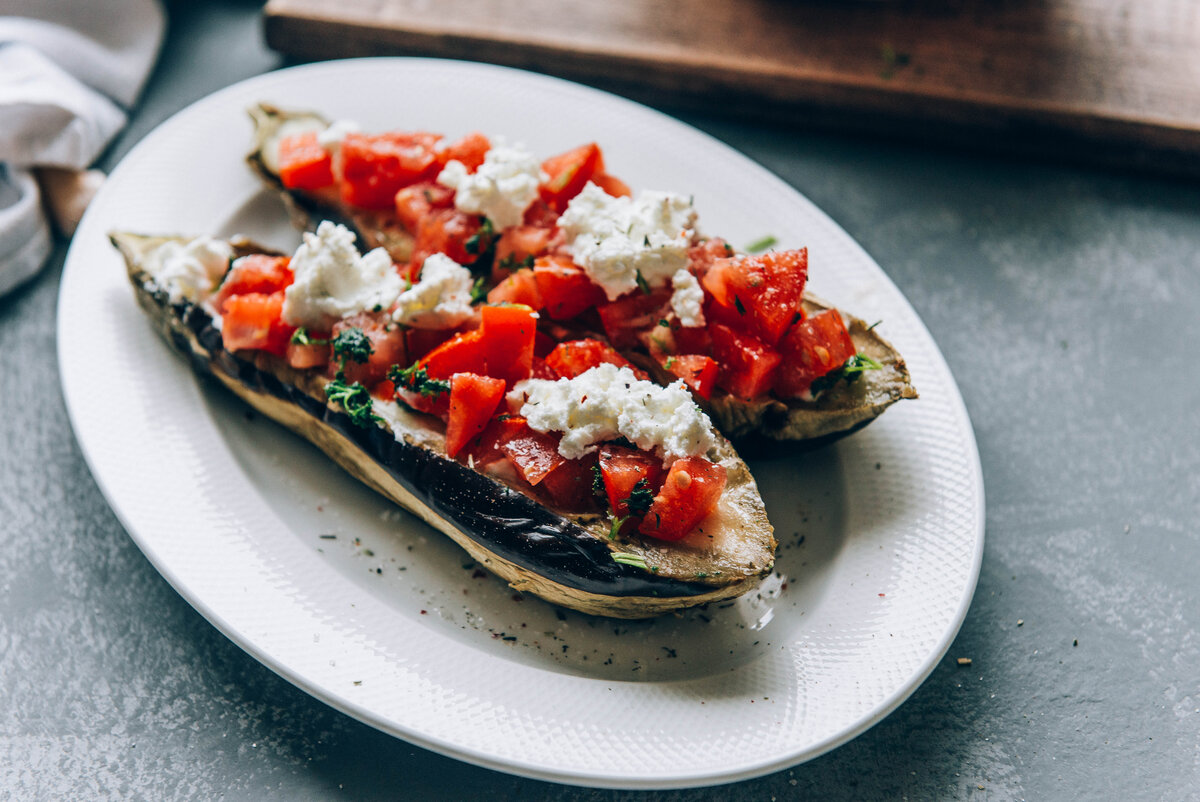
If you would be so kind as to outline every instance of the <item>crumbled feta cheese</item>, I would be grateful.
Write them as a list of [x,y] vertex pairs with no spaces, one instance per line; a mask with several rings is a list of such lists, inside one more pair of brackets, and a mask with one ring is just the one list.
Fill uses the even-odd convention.
[[418,282],[398,296],[393,317],[397,322],[419,329],[444,329],[456,327],[472,315],[471,294],[473,279],[469,271],[445,255],[440,253],[429,256],[423,263]]
[[317,134],[317,141],[327,152],[334,153],[339,149],[342,142],[347,134],[360,132],[361,128],[357,123],[351,120],[337,120]]
[[697,327],[706,325],[702,307],[704,296],[704,292],[695,276],[685,268],[680,268],[672,277],[673,293],[670,302],[671,307],[678,318],[681,325],[685,327]]
[[290,262],[296,280],[286,289],[282,313],[283,320],[290,325],[326,329],[337,320],[365,310],[389,308],[401,292],[403,283],[390,257],[382,247],[361,255],[354,244],[356,237],[347,227],[323,220],[318,227],[316,234],[306,233],[303,242]]
[[573,198],[558,222],[566,234],[566,249],[596,284],[603,288],[610,301],[638,287],[638,274],[651,287],[661,286],[688,261],[688,250],[693,238],[696,216],[689,199],[670,193],[642,191],[635,199],[610,196],[590,181],[580,194]]
[[519,146],[510,147],[494,146],[486,153],[485,160],[474,173],[470,173],[465,165],[457,160],[451,160],[437,177],[438,183],[455,190],[455,207],[464,213],[485,215],[497,230],[519,225],[523,219],[524,212],[538,195],[538,186],[542,178],[540,164],[533,155]]
[[204,300],[216,289],[228,268],[232,257],[232,249],[227,242],[203,236],[186,242],[168,241],[149,253],[145,261],[145,269],[162,288],[166,290],[172,303],[179,303],[185,300],[196,302]]
[[508,396],[513,404],[521,404],[520,413],[535,431],[563,433],[558,452],[568,459],[576,459],[595,449],[597,443],[624,437],[644,450],[656,452],[667,463],[681,457],[702,455],[718,443],[711,422],[697,406],[681,380],[664,387],[637,378],[631,369],[606,363],[590,369],[572,379],[546,380],[530,379],[517,383]]

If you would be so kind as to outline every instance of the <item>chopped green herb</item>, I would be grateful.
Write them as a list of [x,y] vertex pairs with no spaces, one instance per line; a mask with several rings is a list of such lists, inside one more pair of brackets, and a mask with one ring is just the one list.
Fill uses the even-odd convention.
[[477,255],[483,252],[491,243],[491,237],[494,232],[494,229],[490,219],[485,217],[478,231],[466,240],[463,245],[464,249],[468,254]]
[[331,342],[327,339],[320,339],[311,337],[306,327],[299,327],[293,334],[290,340],[291,344],[304,345],[325,345]]
[[614,540],[618,537],[620,530],[624,523],[631,517],[627,515],[620,517],[614,517],[610,528],[609,537],[610,540]]
[[623,501],[632,513],[644,513],[649,510],[654,498],[654,494],[650,489],[647,481],[644,477],[636,483],[630,495]]
[[426,368],[418,363],[415,363],[408,368],[402,369],[395,365],[389,369],[388,378],[398,386],[417,393],[427,398],[451,391],[449,381],[432,379],[429,376]]
[[733,254],[734,250],[732,246],[727,242],[722,243],[727,254]]
[[347,360],[360,364],[365,364],[373,352],[373,348],[370,340],[362,329],[357,327],[353,327],[342,330],[332,340],[333,354],[343,360],[343,367]]
[[643,247],[649,248],[651,245],[648,235],[644,235]]
[[532,268],[536,258],[531,254],[528,255],[523,259],[518,262],[511,253],[500,260],[499,267],[506,270],[513,271],[522,268]]
[[381,418],[373,413],[371,396],[366,387],[357,382],[348,385],[343,379],[339,378],[326,384],[324,389],[328,399],[340,405],[354,424],[364,428],[370,427],[373,423],[382,422]]
[[812,394],[816,395],[832,387],[840,380],[844,380],[848,383],[852,383],[858,380],[865,371],[882,369],[882,365],[864,354],[858,353],[850,357],[839,367],[812,382],[810,389]]
[[740,316],[746,314],[746,310],[740,298],[736,295],[734,296],[735,306]]
[[673,366],[676,361],[676,357],[670,355],[663,365],[664,369],[670,370]]
[[593,493],[597,496],[604,497],[606,493],[602,472],[598,464],[592,464],[593,479],[592,486]]
[[666,327],[670,328],[670,322],[665,319],[660,319],[657,325],[659,326]]
[[775,246],[778,242],[777,238],[771,235],[767,235],[753,242],[746,246],[745,250],[750,253],[759,253]]
[[875,328],[882,323],[882,318],[869,325],[866,329],[867,332],[871,331]]
[[470,302],[473,306],[487,299],[487,278],[483,276],[479,276],[473,283],[470,293]]
[[638,288],[645,294],[650,294],[651,290],[640,270],[636,272],[636,280]]
[[622,552],[613,552],[611,556],[614,562],[621,564],[640,568],[647,571],[652,570],[645,560],[645,558],[640,555]]
[[708,578],[708,573],[704,572],[697,572],[694,576],[698,579]]

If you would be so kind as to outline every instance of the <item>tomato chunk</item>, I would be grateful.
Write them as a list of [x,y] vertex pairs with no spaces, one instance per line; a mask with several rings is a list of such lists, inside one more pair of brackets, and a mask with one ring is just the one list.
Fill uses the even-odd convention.
[[565,378],[574,378],[588,370],[601,364],[608,363],[623,367],[628,367],[644,376],[641,372],[609,345],[594,339],[584,339],[559,343],[545,359],[547,366],[554,370],[558,376]]
[[489,304],[510,303],[524,305],[536,310],[542,308],[543,303],[534,271],[530,268],[523,268],[510,274],[489,291],[487,298]]
[[459,264],[471,265],[486,248],[486,243],[479,243],[482,220],[479,216],[467,214],[452,208],[433,210],[418,223],[411,263],[418,269],[429,255],[443,253]]
[[458,334],[435,348],[420,360],[420,365],[425,368],[431,379],[450,379],[455,373],[466,372],[486,375],[486,352],[482,342],[482,330],[475,330]]
[[522,428],[507,433],[507,439],[500,443],[499,447],[530,485],[536,486],[552,471],[567,460],[558,453],[558,438],[550,434],[535,431],[522,421]]
[[628,185],[619,179],[607,173],[598,173],[593,176],[591,180],[604,191],[608,194],[615,197],[632,197],[632,192]]
[[[297,369],[306,369],[324,367],[329,363],[331,354],[331,346],[327,343],[315,343],[305,344],[289,341],[286,352],[286,358],[290,366]],[[322,334],[320,335],[312,335],[313,339],[327,340],[329,336]]]
[[666,369],[681,379],[694,391],[704,399],[710,399],[718,376],[719,370],[717,362],[708,356],[690,354],[670,356],[663,365]]
[[333,359],[340,368],[343,363],[347,382],[358,382],[369,388],[386,378],[390,366],[397,365],[403,367],[409,365],[405,340],[405,334],[402,328],[390,320],[386,313],[362,312],[334,324],[330,338],[335,338],[343,332],[353,328],[361,329],[371,343],[371,352],[365,363],[359,363],[350,358],[342,359],[334,355]]
[[545,312],[554,319],[571,319],[591,307],[606,300],[603,290],[591,282],[584,270],[573,263],[569,258],[560,255],[537,258],[533,269]]
[[702,285],[715,301],[727,310],[734,309],[741,319],[740,329],[773,346],[793,322],[799,308],[807,276],[807,249],[789,251],[769,252],[764,254],[716,260],[702,278]]
[[293,282],[294,276],[289,266],[290,258],[283,256],[272,256],[261,254],[253,254],[235,260],[225,277],[213,301],[213,305],[219,313],[223,314],[225,303],[231,296],[252,293],[270,294],[284,289]]
[[597,172],[603,172],[603,159],[599,146],[593,142],[550,158],[543,162],[542,167],[548,178],[539,188],[542,199],[550,206],[560,212],[565,210],[570,200],[578,194]]
[[436,210],[453,207],[454,190],[431,181],[424,181],[400,189],[395,196],[395,207],[398,219],[407,231],[411,233],[417,232],[422,222]]
[[494,377],[511,384],[529,377],[532,367],[537,318],[533,310],[528,306],[484,306],[481,311],[482,317],[481,332],[487,375]]
[[287,189],[318,190],[334,183],[331,154],[318,142],[318,136],[315,131],[281,138],[278,148],[278,173],[281,181]]
[[464,372],[455,374],[450,381],[449,414],[446,431],[446,453],[453,458],[471,440],[482,432],[504,396],[506,386],[504,380],[471,373]]
[[[630,515],[629,500],[639,482],[645,481],[645,487],[651,497],[656,494],[661,486],[663,471],[661,461],[653,454],[612,444],[604,444],[599,451],[599,465],[610,510],[617,517]],[[644,508],[637,513],[645,513]]]
[[231,296],[225,303],[225,311],[222,316],[222,339],[224,347],[230,351],[246,349],[264,350],[279,356],[285,356],[290,339],[296,329],[282,321],[283,290],[268,294],[252,293]]
[[539,488],[556,506],[575,511],[595,510],[597,506],[592,488],[594,475],[592,469],[596,462],[596,456],[593,452],[580,459],[565,459],[542,478]]
[[528,225],[521,225],[505,229],[496,242],[495,257],[496,264],[493,270],[493,280],[500,280],[509,271],[521,266],[529,259],[538,257],[547,253],[555,233],[554,229],[540,226]]
[[679,540],[691,532],[714,508],[726,485],[727,473],[724,466],[710,462],[702,457],[688,457],[674,461],[659,491],[639,527],[639,531],[649,536],[668,541]]
[[848,332],[840,314],[835,310],[829,309],[815,314],[795,325],[786,333],[780,344],[780,352],[783,359],[774,383],[775,392],[782,398],[792,398],[803,394],[810,386],[814,380],[841,366],[845,361],[856,353],[856,347]]
[[781,360],[780,354],[753,336],[735,331],[724,325],[714,323],[708,327],[712,338],[712,352],[719,365],[717,384],[736,396],[747,400],[751,400],[766,393],[772,386],[776,370]]
[[433,179],[441,168],[433,149],[439,138],[436,134],[420,132],[391,132],[375,135],[348,133],[341,144],[340,153],[343,180],[341,184],[342,197],[346,202],[359,207],[384,209],[393,207],[398,189],[420,181]]
[[649,294],[636,290],[611,302],[599,304],[598,310],[605,333],[611,343],[618,348],[634,347],[639,341],[638,333],[652,329],[660,320],[664,319],[671,296],[671,288],[665,287],[654,290]]
[[439,148],[436,154],[439,163],[443,166],[453,159],[462,162],[469,172],[475,172],[484,161],[487,153],[491,148],[490,140],[483,134],[478,132],[473,132],[450,144]]

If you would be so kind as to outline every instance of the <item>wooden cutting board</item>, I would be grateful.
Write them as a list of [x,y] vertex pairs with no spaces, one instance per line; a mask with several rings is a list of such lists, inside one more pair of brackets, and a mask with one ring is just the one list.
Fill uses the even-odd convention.
[[694,107],[803,125],[882,134],[1151,169],[1177,175],[1200,176],[1200,3],[1193,0],[608,0],[269,0],[264,11],[267,42],[281,52],[309,59],[377,55],[422,55],[475,60],[528,68],[612,89],[664,107]]

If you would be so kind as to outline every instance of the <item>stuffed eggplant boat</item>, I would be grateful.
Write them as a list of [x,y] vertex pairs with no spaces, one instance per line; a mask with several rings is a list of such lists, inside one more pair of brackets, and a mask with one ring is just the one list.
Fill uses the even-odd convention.
[[137,300],[163,336],[200,373],[211,376],[265,415],[307,438],[359,479],[455,540],[477,561],[517,589],[589,614],[637,619],[741,595],[772,569],[775,539],[754,479],[728,441],[716,431],[681,382],[662,387],[599,340],[552,341],[537,330],[538,312],[518,304],[489,304],[471,296],[471,274],[443,254],[432,255],[411,275],[381,248],[360,254],[348,228],[324,221],[291,258],[245,242],[114,233],[111,238],[124,257]]
[[564,331],[605,341],[660,381],[683,379],[725,435],[738,441],[780,441],[812,446],[848,434],[873,420],[898,399],[916,398],[903,357],[869,325],[804,292],[809,260],[805,249],[749,255],[738,253],[725,240],[700,235],[690,199],[669,193],[632,191],[607,171],[599,146],[591,143],[540,162],[522,148],[493,143],[479,132],[453,142],[426,131],[365,134],[349,121],[330,122],[317,113],[283,111],[264,104],[251,110],[256,135],[248,163],[283,198],[298,225],[308,228],[322,218],[338,219],[356,231],[365,245],[385,247],[397,262],[418,265],[431,254],[442,253],[470,268],[489,289],[489,300],[522,303],[543,312],[540,328],[559,336]]

